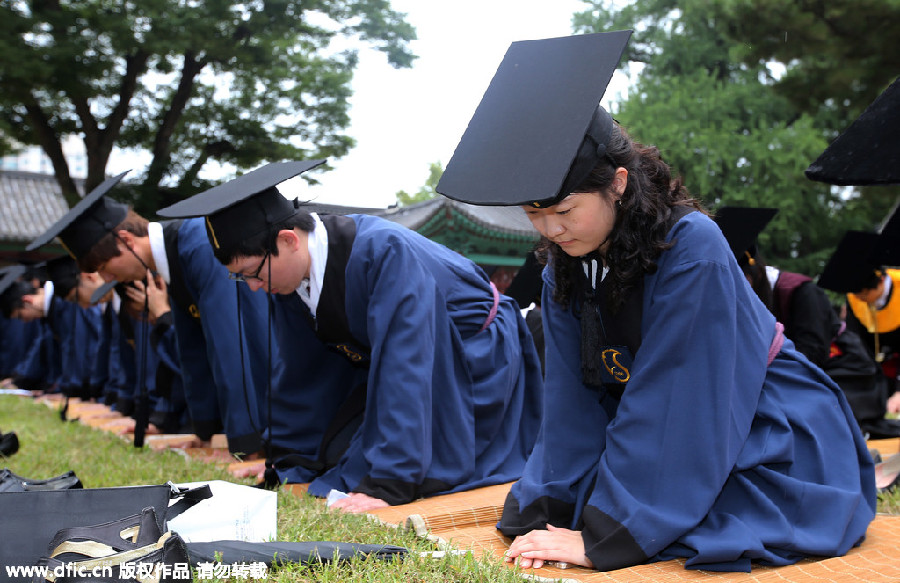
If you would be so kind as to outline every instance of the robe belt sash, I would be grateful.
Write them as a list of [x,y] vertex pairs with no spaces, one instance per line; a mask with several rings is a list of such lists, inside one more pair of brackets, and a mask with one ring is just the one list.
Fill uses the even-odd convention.
[[496,316],[498,310],[499,300],[499,292],[497,288],[493,282],[491,282],[490,285],[493,296],[493,304],[488,315],[479,332],[484,331],[492,322]]
[[767,366],[770,366],[773,361],[782,348],[785,338],[783,333],[784,327],[782,323],[776,321],[775,328],[775,334],[771,343],[768,353]]

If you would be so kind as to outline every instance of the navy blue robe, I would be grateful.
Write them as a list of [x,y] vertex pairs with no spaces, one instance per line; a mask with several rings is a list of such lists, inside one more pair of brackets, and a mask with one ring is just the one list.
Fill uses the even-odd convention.
[[[536,439],[543,389],[539,360],[518,306],[512,299],[500,295],[496,318],[482,331],[495,299],[487,276],[479,267],[459,254],[395,223],[377,217],[353,215],[346,217],[324,217],[329,235],[328,264],[317,314],[318,335],[345,354],[349,360],[367,368],[367,387],[364,419],[337,465],[310,483],[309,493],[323,497],[332,489],[365,493],[393,504],[407,503],[415,498],[511,481],[518,478]],[[336,319],[322,322],[323,304],[331,300],[337,307]],[[300,317],[277,323],[292,328],[303,324]],[[342,297],[327,297],[336,290],[343,290]]]
[[47,318],[41,318],[28,323],[28,327],[32,329],[31,339],[23,359],[14,366],[13,375],[18,386],[31,390],[44,390],[50,392],[59,392],[58,383],[61,369],[58,342],[54,336]]
[[[226,268],[216,259],[206,234],[202,218],[183,220],[177,230],[177,246],[173,249],[167,234],[166,243],[171,279],[168,288],[173,309],[174,324],[186,397],[195,432],[205,440],[223,427],[231,452],[249,454],[257,451],[262,447],[261,435],[264,420],[260,416],[261,397],[267,384],[267,306],[264,294],[253,294],[246,285],[238,285],[228,279]],[[242,322],[238,322],[238,298]],[[187,296],[180,294],[179,289],[186,290]]]
[[[32,346],[39,343],[42,336],[42,327],[41,320],[34,320],[26,322],[17,318],[6,318],[0,314],[3,330],[3,377],[16,376],[21,364],[28,359]],[[42,376],[42,371],[34,371],[33,376]],[[34,350],[39,350],[39,347]]]
[[860,543],[875,512],[876,494],[872,459],[843,394],[834,383],[786,340],[769,367],[766,359],[775,334],[775,320],[749,286],[715,223],[696,211],[678,221],[668,236],[675,246],[660,255],[657,272],[644,278],[640,344],[622,397],[582,384],[580,318],[551,299],[554,286],[551,268],[545,269],[543,307],[546,348],[546,394],[542,432],[522,478],[511,489],[499,527],[510,537],[550,524],[582,531],[587,555],[599,570],[611,570],[650,561],[684,557],[690,569],[750,571],[751,559],[767,565],[787,565],[807,556],[838,556]]
[[[296,294],[272,297],[272,314],[274,335],[272,391],[269,397],[271,404],[271,421],[267,426],[275,459],[283,455],[298,454],[311,460],[324,462],[322,447],[325,435],[340,408],[355,388],[366,381],[366,370],[352,365],[342,356],[325,346],[316,336],[309,324],[309,311]],[[296,483],[311,481],[322,468],[293,467],[279,472],[280,480]]]
[[131,391],[135,404],[134,418],[138,419],[138,408],[140,404],[143,392],[146,391],[147,405],[147,418],[157,409],[159,398],[156,392],[156,376],[159,360],[159,356],[150,344],[149,335],[150,324],[142,319],[133,319],[134,333],[135,374],[133,378],[133,386]]
[[154,378],[157,399],[156,406],[149,420],[163,433],[190,433],[192,429],[190,417],[188,410],[183,379],[181,373],[181,367],[172,315],[171,311],[160,316],[151,328],[150,337],[151,346],[158,360]]
[[119,365],[116,385],[118,389],[118,394],[113,409],[125,416],[133,416],[137,394],[136,390],[137,382],[137,354],[135,350],[136,342],[135,336],[136,320],[131,316],[123,305],[117,314],[118,326]]
[[89,384],[92,362],[90,354],[95,354],[97,342],[99,338],[99,313],[86,311],[78,305],[53,295],[47,317],[59,350],[61,367],[59,381],[60,388],[67,396],[89,398],[85,391]]
[[0,377],[6,378],[12,376],[15,365],[25,357],[28,346],[32,339],[26,336],[30,331],[25,328],[27,323],[17,318],[8,318],[0,314]]
[[121,366],[120,325],[119,316],[111,302],[99,305],[101,312],[101,334],[97,349],[97,356],[93,364],[91,375],[91,384],[94,394],[108,405],[115,405],[121,386]]

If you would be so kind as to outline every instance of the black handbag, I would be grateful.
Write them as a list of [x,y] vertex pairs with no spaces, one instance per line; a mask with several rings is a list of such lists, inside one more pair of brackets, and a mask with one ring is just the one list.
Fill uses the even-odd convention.
[[36,566],[42,569],[42,573],[35,574],[32,583],[144,583],[151,581],[158,583],[190,583],[192,577],[188,553],[183,540],[174,532],[161,532],[155,510],[148,506],[139,514],[93,526],[68,528],[58,531],[48,548],[48,556],[41,558]]
[[[153,508],[158,522],[158,532],[165,533],[166,521],[204,498],[210,497],[211,493],[206,486],[190,490],[180,489],[171,484],[138,486],[39,491],[11,492],[0,492],[0,566],[33,565],[48,552],[48,545],[62,529],[92,526],[139,514],[147,507]],[[179,500],[169,508],[169,502],[175,499]],[[27,578],[7,580],[26,582]],[[7,572],[0,572],[0,578],[5,577]]]
[[61,490],[82,488],[83,486],[80,480],[72,470],[48,479],[33,479],[17,475],[7,468],[0,471],[0,493],[5,492],[16,492],[46,490]]

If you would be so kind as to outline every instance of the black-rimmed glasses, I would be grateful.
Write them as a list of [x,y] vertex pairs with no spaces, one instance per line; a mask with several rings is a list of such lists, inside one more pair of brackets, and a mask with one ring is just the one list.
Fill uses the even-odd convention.
[[251,275],[247,275],[240,273],[229,272],[228,275],[229,279],[236,281],[241,281],[246,282],[253,280],[264,281],[259,276],[260,273],[263,267],[270,256],[270,252],[268,249],[264,255],[262,260],[255,272]]

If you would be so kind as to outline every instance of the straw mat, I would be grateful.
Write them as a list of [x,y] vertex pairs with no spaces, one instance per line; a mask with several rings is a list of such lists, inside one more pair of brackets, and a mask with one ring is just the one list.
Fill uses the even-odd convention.
[[[661,562],[602,573],[578,567],[563,569],[553,566],[526,572],[541,578],[567,581],[631,583],[707,581],[725,582],[866,583],[900,582],[900,516],[880,516],[870,525],[865,542],[843,557],[806,560],[794,565],[783,567],[754,566],[752,573],[719,573],[685,569],[683,560]],[[469,549],[477,556],[493,556],[500,560],[511,541],[494,528],[511,483],[420,500],[404,505],[378,509],[368,513],[380,521],[413,529],[421,536],[432,538],[443,548]]]
[[900,453],[900,438],[890,438],[886,439],[868,440],[867,445],[870,450],[877,450],[881,455],[883,459],[894,454]]

